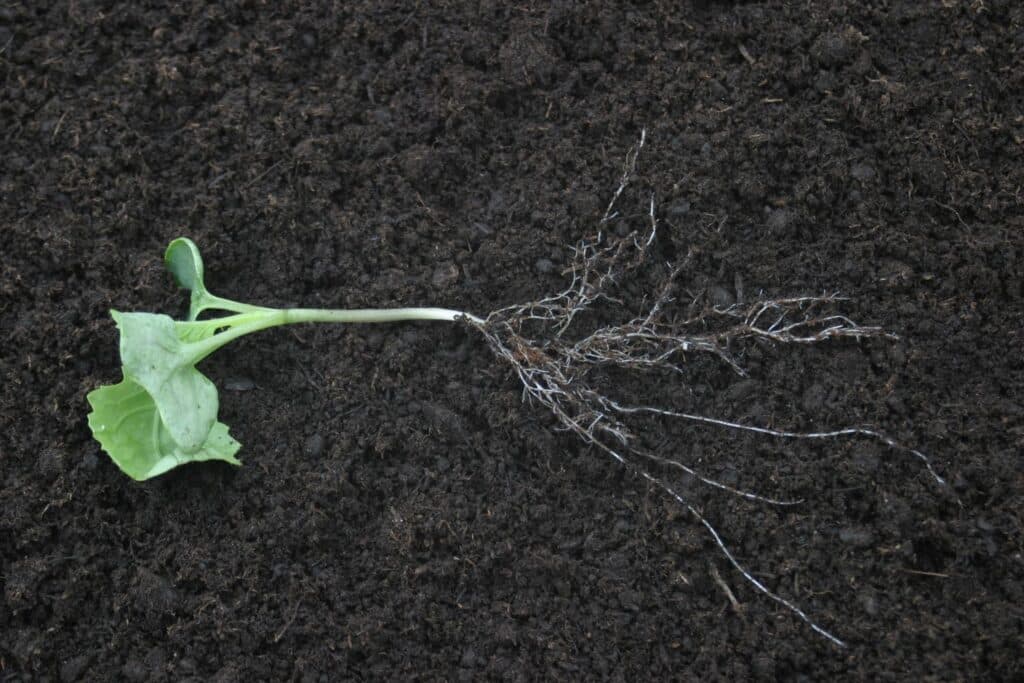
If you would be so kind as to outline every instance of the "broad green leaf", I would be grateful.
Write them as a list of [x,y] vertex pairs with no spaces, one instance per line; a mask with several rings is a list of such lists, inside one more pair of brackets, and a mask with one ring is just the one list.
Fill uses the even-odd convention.
[[192,452],[185,452],[170,435],[151,396],[143,387],[127,378],[118,384],[103,386],[89,393],[87,399],[92,409],[88,417],[88,423],[94,436],[118,467],[133,479],[140,481],[160,475],[177,466],[195,461],[220,460],[236,465],[242,464],[234,457],[241,445],[230,436],[226,425],[216,422],[199,448]]
[[120,352],[124,377],[143,388],[150,396],[170,437],[186,453],[194,453],[202,448],[216,420],[219,404],[217,390],[213,383],[193,366],[198,360],[193,346],[179,338],[174,321],[166,315],[147,313],[123,313],[112,311],[112,315],[120,331]]

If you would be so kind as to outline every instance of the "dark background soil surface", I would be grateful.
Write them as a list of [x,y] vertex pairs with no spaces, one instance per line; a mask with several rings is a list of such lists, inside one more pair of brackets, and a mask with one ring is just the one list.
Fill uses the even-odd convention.
[[[1024,396],[1022,291],[1024,243],[1024,8],[1013,0],[898,2],[420,3],[374,1],[342,3],[5,2],[0,5],[0,330],[0,677],[4,680],[216,680],[454,679],[1019,680],[1024,676]],[[249,337],[202,365],[221,388],[221,417],[243,444],[244,467],[191,465],[140,486],[121,474],[88,434],[86,392],[119,379],[116,333],[108,309],[183,312],[185,303],[161,265],[163,247],[181,233],[201,244],[213,292],[261,304],[345,307],[432,304],[485,312],[562,289],[570,245],[594,229],[641,128],[649,133],[632,206],[643,213],[643,191],[655,194],[661,226],[654,260],[693,258],[684,285],[717,301],[841,291],[851,317],[899,333],[900,342],[838,343],[802,350],[755,348],[747,358],[749,380],[697,362],[690,377],[649,377],[643,389],[650,404],[676,401],[720,417],[799,430],[869,423],[931,454],[951,487],[936,486],[916,459],[863,440],[799,444],[670,425],[647,436],[663,450],[734,484],[808,499],[792,510],[752,504],[675,478],[757,576],[851,645],[840,651],[741,579],[686,511],[644,481],[555,427],[552,417],[522,402],[516,380],[470,328],[439,324],[293,328]]]

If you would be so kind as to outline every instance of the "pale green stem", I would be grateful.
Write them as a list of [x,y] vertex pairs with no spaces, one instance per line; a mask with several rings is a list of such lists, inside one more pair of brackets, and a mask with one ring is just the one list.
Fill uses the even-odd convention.
[[246,304],[238,302],[213,295],[203,290],[193,292],[190,316],[190,321],[196,320],[199,314],[207,310],[219,310],[237,313],[271,312],[276,309]]
[[397,308],[393,309],[355,309],[351,310],[333,309],[284,309],[285,324],[304,322],[365,323],[382,323],[415,320],[428,320],[453,322],[461,318],[466,318],[475,323],[482,324],[483,320],[470,314],[456,310],[437,308]]
[[338,323],[381,323],[418,320],[428,320],[454,322],[464,317],[475,324],[483,324],[485,320],[467,313],[450,309],[432,308],[358,309],[261,309],[251,312],[241,313],[224,319],[232,321],[229,328],[207,339],[192,344],[196,363],[205,358],[218,349],[234,340],[257,331],[289,324],[313,322]]

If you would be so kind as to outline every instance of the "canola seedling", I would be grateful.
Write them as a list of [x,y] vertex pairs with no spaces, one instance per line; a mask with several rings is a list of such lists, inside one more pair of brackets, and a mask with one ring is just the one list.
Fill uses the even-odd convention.
[[[204,285],[204,265],[197,247],[188,237],[172,240],[165,254],[165,262],[178,284],[192,293],[188,320],[178,322],[165,314],[111,311],[121,336],[119,344],[123,378],[120,383],[99,387],[86,396],[92,409],[88,421],[93,434],[117,466],[130,477],[140,482],[191,462],[219,460],[240,466],[236,454],[242,445],[230,436],[228,427],[217,419],[220,402],[215,384],[195,367],[199,362],[232,341],[252,333],[289,324],[316,322],[333,323],[377,323],[416,320],[457,321],[463,319],[482,322],[479,318],[463,312],[438,308],[411,308],[340,310],[295,308],[277,309],[237,302],[210,294]],[[218,311],[227,315],[203,320],[197,319],[204,311]]]
[[[624,281],[651,265],[649,255],[659,232],[653,197],[646,212],[623,218],[614,207],[633,178],[645,135],[628,154],[620,183],[594,233],[576,243],[565,274],[571,279],[564,290],[543,298],[500,308],[482,317],[441,307],[349,310],[275,309],[227,300],[209,293],[204,284],[204,266],[197,246],[186,237],[172,241],[165,254],[165,262],[178,284],[191,293],[189,316],[182,322],[160,314],[111,312],[119,331],[123,381],[91,391],[86,398],[92,408],[88,421],[93,434],[119,469],[139,482],[191,462],[218,460],[237,465],[240,445],[218,419],[218,389],[195,366],[215,351],[246,334],[294,323],[375,323],[422,320],[462,323],[477,331],[521,384],[524,400],[549,410],[563,429],[662,491],[703,527],[723,557],[752,587],[792,613],[837,647],[846,644],[744,567],[700,508],[698,489],[683,496],[682,480],[693,479],[709,491],[734,495],[759,505],[790,506],[806,504],[806,500],[748,490],[718,480],[701,470],[706,465],[652,433],[664,421],[680,421],[707,427],[743,431],[775,439],[825,440],[867,438],[920,460],[932,481],[948,493],[948,487],[924,453],[903,445],[871,425],[802,432],[750,424],[693,413],[673,405],[636,402],[609,394],[608,372],[685,377],[693,371],[687,360],[701,355],[745,377],[744,350],[754,346],[782,347],[815,345],[837,340],[894,340],[897,336],[879,327],[861,325],[834,309],[845,300],[834,294],[759,299],[718,307],[702,292],[694,294],[679,283],[692,268],[689,255],[665,266],[656,289],[640,299],[616,296]],[[220,317],[198,319],[206,311],[221,313]]]

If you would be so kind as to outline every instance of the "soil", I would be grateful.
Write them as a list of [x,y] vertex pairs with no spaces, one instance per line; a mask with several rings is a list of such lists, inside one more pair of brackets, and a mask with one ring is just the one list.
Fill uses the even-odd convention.
[[[918,2],[414,3],[264,3],[6,2],[0,9],[0,222],[2,238],[0,393],[0,676],[4,681],[449,679],[1020,680],[1024,675],[1024,306],[1024,6],[1012,0]],[[655,262],[691,257],[684,290],[720,302],[838,291],[851,318],[893,330],[899,341],[838,342],[801,350],[750,348],[747,379],[696,361],[687,377],[647,375],[641,387],[649,404],[683,403],[710,415],[795,430],[869,424],[929,454],[950,485],[939,487],[912,456],[860,439],[811,444],[660,424],[644,435],[662,450],[736,485],[807,499],[794,509],[754,504],[671,475],[756,576],[849,644],[839,650],[741,578],[687,512],[643,479],[563,432],[541,408],[523,403],[517,381],[470,328],[440,324],[295,328],[258,334],[207,360],[202,369],[221,386],[221,418],[242,443],[243,467],[193,464],[141,485],[120,474],[87,431],[85,393],[120,376],[112,308],[183,313],[186,299],[161,267],[168,240],[188,234],[203,248],[212,292],[265,305],[360,306],[441,305],[480,313],[561,290],[572,243],[594,230],[641,129],[648,137],[624,221],[641,217],[652,194],[661,224]]]

